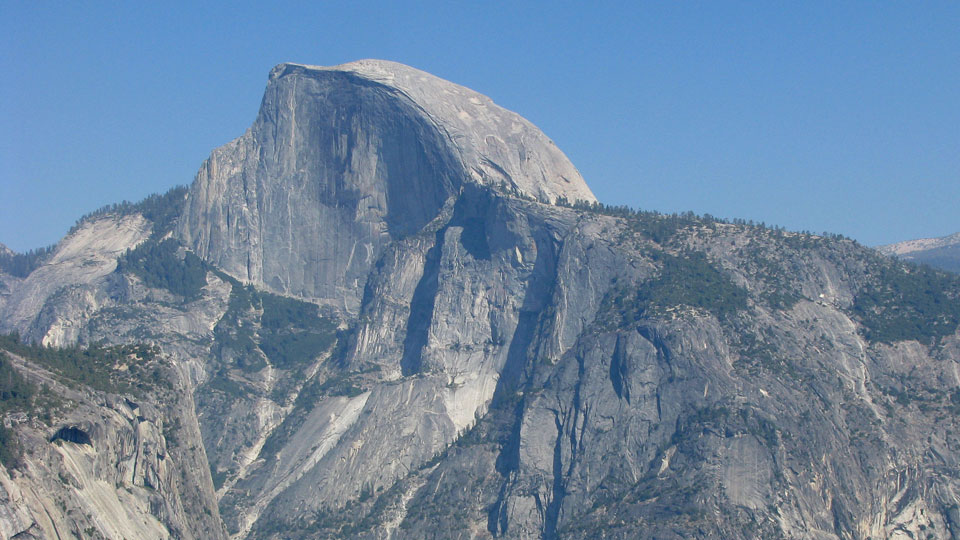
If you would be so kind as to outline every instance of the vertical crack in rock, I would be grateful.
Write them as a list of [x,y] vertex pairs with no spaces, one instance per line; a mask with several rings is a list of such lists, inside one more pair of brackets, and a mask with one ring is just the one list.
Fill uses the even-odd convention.
[[493,399],[493,407],[509,407],[513,402],[511,429],[496,458],[495,467],[502,479],[496,502],[490,507],[487,517],[487,530],[495,536],[501,536],[508,533],[509,516],[507,508],[513,482],[520,465],[520,451],[524,413],[526,406],[525,398],[519,395],[526,383],[533,375],[534,368],[530,365],[535,355],[530,350],[537,347],[536,337],[544,337],[545,309],[556,288],[557,278],[556,274],[558,249],[553,238],[539,229],[534,237],[537,248],[537,255],[518,317],[518,322],[509,346],[506,362],[502,370]]
[[553,461],[552,498],[548,506],[544,517],[543,534],[543,540],[555,540],[557,536],[557,524],[561,506],[565,493],[563,463],[563,448],[564,426],[561,420],[561,412],[556,410],[554,419],[557,435],[553,452]]
[[618,335],[616,342],[610,365],[610,380],[618,398],[623,399],[630,405],[630,386],[628,378],[629,372],[628,358],[624,350],[622,340]]

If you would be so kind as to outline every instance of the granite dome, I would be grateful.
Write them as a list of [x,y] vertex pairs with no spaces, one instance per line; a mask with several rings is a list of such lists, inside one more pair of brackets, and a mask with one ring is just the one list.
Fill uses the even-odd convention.
[[542,132],[520,116],[497,106],[485,96],[418,70],[392,62],[364,60],[330,68],[281,63],[272,70],[257,119],[245,135],[215,150],[202,167],[189,192],[187,207],[178,232],[185,245],[239,279],[351,311],[357,310],[370,266],[389,242],[418,232],[455,202],[466,185],[554,204],[558,199],[595,201],[593,195],[571,162]]
[[489,97],[426,72],[392,61],[365,59],[334,66],[316,66],[293,63],[281,63],[271,71],[270,80],[294,74],[320,77],[330,73],[348,73],[395,90],[418,106],[447,137],[460,156],[461,162],[472,180],[485,185],[505,185],[543,201],[555,202],[558,197],[574,200],[596,201],[595,197],[577,170],[564,154],[542,131],[520,115],[496,105]]

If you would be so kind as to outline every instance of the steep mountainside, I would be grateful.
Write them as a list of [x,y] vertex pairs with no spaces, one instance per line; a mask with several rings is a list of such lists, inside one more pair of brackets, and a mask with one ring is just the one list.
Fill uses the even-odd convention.
[[913,240],[882,246],[878,249],[883,253],[913,262],[925,264],[953,272],[960,273],[960,232],[943,237]]
[[226,537],[218,512],[202,447],[179,441],[198,438],[191,394],[179,385],[166,358],[153,346],[95,347],[82,352],[74,347],[56,351],[22,345],[3,337],[0,347],[7,352],[0,360],[3,390],[2,410],[14,430],[3,429],[0,445],[4,466],[0,473],[0,496],[4,502],[0,514],[0,538],[40,538],[213,539]]
[[[667,216],[599,205],[567,159],[534,126],[477,94],[397,63],[364,61],[331,68],[283,64],[272,71],[259,116],[247,134],[212,153],[191,187],[89,215],[25,276],[12,276],[0,310],[0,330],[21,336],[5,338],[0,383],[7,380],[0,461],[0,532],[52,539],[70,529],[82,537],[383,538],[960,538],[960,277],[886,258],[845,238],[804,235],[687,215]],[[58,385],[75,406],[49,407],[50,385]],[[23,342],[63,346],[69,362]]]

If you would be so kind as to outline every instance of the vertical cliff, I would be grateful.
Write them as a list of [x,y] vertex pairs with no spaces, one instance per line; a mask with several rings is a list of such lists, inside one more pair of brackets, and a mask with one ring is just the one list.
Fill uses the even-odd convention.
[[550,201],[559,198],[593,200],[593,196],[573,166],[554,145],[526,120],[493,104],[487,97],[406,66],[382,61],[363,61],[330,68],[283,64],[273,69],[257,120],[245,135],[212,153],[194,182],[178,234],[197,254],[242,280],[256,283],[277,292],[315,299],[356,313],[368,273],[387,243],[420,231],[466,183],[477,183]]

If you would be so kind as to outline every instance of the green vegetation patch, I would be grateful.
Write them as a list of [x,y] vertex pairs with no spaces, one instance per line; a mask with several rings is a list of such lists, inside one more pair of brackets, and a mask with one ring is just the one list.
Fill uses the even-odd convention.
[[[786,229],[780,226],[736,218],[726,219],[707,214],[699,215],[691,211],[667,214],[655,211],[640,210],[624,205],[608,205],[598,202],[590,202],[579,200],[572,203],[563,196],[557,199],[556,205],[575,209],[584,212],[621,218],[625,220],[628,229],[642,234],[659,244],[669,243],[679,231],[697,226],[716,230],[717,224],[733,224],[745,229],[752,229],[758,231],[768,231],[782,237]],[[808,231],[804,231],[801,235],[793,235],[799,237],[802,242],[815,242],[819,240]],[[832,240],[845,239],[842,235],[824,232],[823,237]]]
[[0,272],[6,273],[16,277],[25,278],[35,269],[41,265],[54,251],[55,245],[40,248],[23,253],[0,253]]
[[915,340],[929,344],[955,332],[960,324],[960,277],[924,266],[916,266],[885,260],[874,272],[874,279],[856,294],[852,309],[863,325],[862,334],[872,342],[890,343],[896,341]]
[[[262,352],[274,367],[281,369],[292,369],[309,362],[328,349],[336,340],[337,321],[320,315],[318,305],[291,298],[260,291],[251,286],[246,286],[224,275],[233,284],[227,311],[214,330],[221,358],[225,358],[224,354],[228,349],[235,356],[239,368],[251,372],[260,370],[265,366],[259,353]],[[256,324],[259,317],[259,330]]]
[[135,344],[112,346],[92,345],[86,348],[75,346],[56,348],[23,343],[17,334],[0,335],[0,349],[5,349],[60,376],[63,383],[70,386],[85,385],[97,390],[114,393],[138,393],[138,389],[144,389],[150,384],[162,384],[165,380],[158,366],[153,365],[153,361],[159,357],[160,349],[153,345]]
[[172,238],[161,241],[149,240],[132,250],[128,250],[118,261],[118,271],[131,273],[138,276],[150,287],[165,289],[189,300],[199,297],[202,289],[206,284],[207,265],[198,257],[191,252],[185,251],[182,258],[179,254],[179,243]]
[[679,230],[696,225],[709,225],[724,221],[709,215],[698,216],[692,212],[665,214],[659,212],[637,210],[625,205],[614,206],[596,202],[590,202],[578,200],[571,204],[565,197],[559,197],[557,205],[592,213],[625,219],[629,230],[643,234],[655,242],[661,244],[667,243]]
[[223,360],[225,351],[229,350],[237,357],[242,369],[250,371],[257,371],[265,366],[257,351],[257,343],[253,318],[254,307],[258,298],[256,290],[251,286],[245,286],[223,273],[217,273],[220,277],[230,282],[232,287],[227,310],[215,328],[215,350]]
[[0,415],[13,411],[21,411],[30,409],[33,404],[33,398],[37,392],[37,387],[25,379],[17,370],[13,368],[10,361],[5,354],[0,353]]
[[6,427],[0,422],[0,461],[7,469],[14,468],[20,465],[23,452],[23,449],[14,430]]
[[[141,394],[144,390],[170,384],[162,370],[154,361],[161,353],[156,346],[136,344],[131,345],[52,348],[23,343],[17,334],[0,334],[0,416],[15,412],[31,415],[48,424],[52,423],[52,412],[64,406],[66,401],[44,383],[38,387],[16,370],[5,350],[55,374],[64,384],[74,387],[82,385],[104,392]],[[0,462],[7,468],[20,466],[22,449],[15,431],[5,427],[0,421]]]
[[263,310],[260,333],[260,347],[274,366],[283,369],[292,367],[299,363],[313,359],[332,345],[336,338],[336,322],[319,315],[319,309],[317,305],[286,297],[260,292],[260,299]]
[[620,288],[605,299],[600,311],[615,315],[615,320],[631,322],[650,316],[661,315],[678,306],[688,306],[708,311],[720,319],[728,318],[747,306],[747,291],[735,284],[711,263],[703,252],[687,252],[677,255],[654,251],[650,257],[661,266],[657,277],[643,283],[635,290]]
[[654,258],[662,265],[659,277],[642,285],[637,293],[638,301],[648,306],[648,309],[661,310],[679,305],[686,305],[707,310],[719,318],[725,318],[746,307],[747,293],[745,289],[736,285],[709,262],[703,252],[689,252],[676,256],[665,253],[654,252]]

